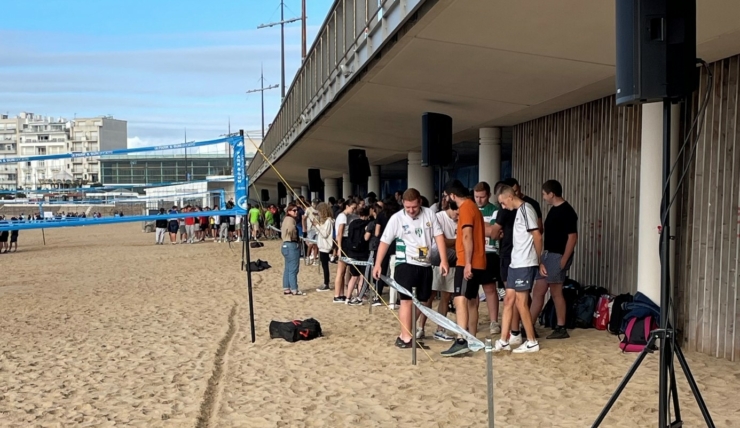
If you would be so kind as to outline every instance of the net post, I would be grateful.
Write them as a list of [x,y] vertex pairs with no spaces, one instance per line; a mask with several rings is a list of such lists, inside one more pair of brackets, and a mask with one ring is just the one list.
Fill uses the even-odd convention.
[[412,292],[414,299],[411,306],[412,312],[412,340],[411,338],[412,344],[412,365],[417,365],[417,357],[416,353],[417,349],[417,342],[416,337],[417,333],[416,316],[416,307],[415,303],[416,299],[416,287],[412,287]]
[[494,390],[493,373],[493,362],[492,360],[493,348],[491,339],[487,339],[485,345],[485,350],[487,362],[487,390],[488,412],[488,424],[489,428],[494,428],[494,407],[493,394]]

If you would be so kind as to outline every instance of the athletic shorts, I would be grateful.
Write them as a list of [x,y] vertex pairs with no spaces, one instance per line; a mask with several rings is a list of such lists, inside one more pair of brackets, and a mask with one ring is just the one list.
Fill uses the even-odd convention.
[[179,229],[178,229],[180,234],[185,234],[186,232],[186,228],[184,224],[180,224],[182,225],[179,225]]
[[518,292],[529,292],[532,288],[539,269],[536,265],[530,267],[525,267],[519,268],[509,267],[508,275],[508,279],[506,287],[508,289],[512,289]]
[[435,266],[433,269],[433,281],[432,290],[434,291],[454,293],[455,273],[456,269],[454,266],[449,268],[449,271],[446,277],[442,276],[441,273],[440,267]]
[[8,242],[9,232],[5,231],[4,232],[0,232],[0,242]]
[[205,223],[201,223],[200,226],[200,230],[203,231],[207,230],[209,227],[209,225]]
[[499,255],[490,251],[489,253],[486,253],[486,265],[485,274],[481,280],[483,284],[497,284],[500,280],[500,264]]
[[365,270],[367,266],[355,265],[348,265],[349,271],[351,277],[358,277],[364,275]]
[[467,281],[464,277],[465,268],[461,266],[457,266],[455,269],[454,284],[454,297],[462,296],[471,300],[477,298],[478,296],[479,289],[487,275],[486,271],[482,269],[472,269],[473,277]]
[[509,267],[511,263],[511,258],[509,257],[500,257],[500,261],[499,263],[500,267],[501,279],[502,282],[507,282],[508,280],[508,275]]
[[[395,266],[394,276],[394,280],[410,292],[412,292],[412,288],[416,286],[416,295],[418,300],[422,302],[428,301],[432,294],[433,273],[431,266],[427,267],[412,265],[407,263],[403,263]],[[401,300],[411,300],[411,298],[402,293],[398,293]]]
[[18,235],[16,234],[11,234],[10,237],[10,242],[12,243],[17,242],[18,238]]
[[170,221],[168,224],[168,231],[171,233],[177,233],[179,229],[179,225],[177,221]]
[[572,263],[572,257],[566,264],[565,268],[561,268],[562,255],[545,251],[542,255],[541,262],[545,267],[547,271],[547,277],[542,276],[538,271],[536,279],[546,279],[548,284],[554,284],[563,283],[565,280]]
[[234,224],[229,224],[228,227],[228,231],[230,232],[234,232],[236,229]]

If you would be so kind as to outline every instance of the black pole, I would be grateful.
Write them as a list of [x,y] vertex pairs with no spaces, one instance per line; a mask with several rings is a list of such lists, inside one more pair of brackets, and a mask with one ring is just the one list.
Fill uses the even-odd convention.
[[[247,282],[249,306],[249,310],[251,333],[251,341],[253,344],[256,340],[253,297],[252,278],[251,274],[250,245],[251,238],[249,232],[246,232],[247,240],[243,239],[244,251],[246,255],[246,262]],[[244,131],[240,129],[239,133],[243,142],[244,135]],[[246,168],[244,168],[245,179],[246,177]],[[247,195],[248,193],[248,187],[247,189]]]

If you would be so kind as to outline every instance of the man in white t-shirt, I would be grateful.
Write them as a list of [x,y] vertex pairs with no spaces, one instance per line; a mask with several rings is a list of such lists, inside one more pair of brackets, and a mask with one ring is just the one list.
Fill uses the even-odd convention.
[[499,192],[498,199],[503,208],[516,212],[512,236],[513,245],[508,275],[502,320],[501,338],[494,343],[494,351],[511,350],[508,340],[511,327],[513,308],[516,304],[528,340],[512,351],[515,353],[526,353],[539,351],[539,345],[535,338],[535,334],[533,322],[528,305],[529,296],[539,269],[540,259],[542,252],[542,236],[538,225],[536,212],[532,206],[518,197],[513,188],[504,185]]
[[[457,223],[459,214],[457,204],[449,199],[444,193],[441,202],[442,210],[434,213],[443,231],[446,245],[447,260],[450,267],[446,277],[441,274],[440,264],[441,260],[435,240],[432,249],[433,279],[432,292],[440,292],[441,297],[438,303],[437,310],[442,316],[446,316],[451,298],[454,291],[454,275],[457,258],[455,250],[455,243],[457,236]],[[444,328],[438,327],[433,336],[435,340],[450,342],[456,338],[446,333]],[[417,330],[417,340],[425,337],[425,325],[428,318],[421,313]],[[431,307],[434,298],[433,294],[425,305]]]
[[[440,268],[441,275],[446,277],[449,267],[446,254],[446,245],[443,232],[437,218],[429,208],[422,207],[422,200],[418,190],[410,188],[403,193],[403,210],[391,216],[381,237],[372,277],[379,279],[382,269],[381,264],[392,242],[396,241],[396,263],[394,279],[410,292],[415,286],[418,300],[424,302],[428,301],[432,293],[433,272],[429,257],[429,252],[435,240],[440,252],[441,261]],[[412,323],[411,314],[412,302],[410,298],[402,294],[399,315],[402,326],[400,335],[395,343],[398,348],[410,348],[412,344]]]

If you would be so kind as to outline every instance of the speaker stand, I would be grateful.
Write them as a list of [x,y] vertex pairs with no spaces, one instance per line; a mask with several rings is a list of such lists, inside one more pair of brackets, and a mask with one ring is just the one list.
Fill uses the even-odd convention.
[[[711,428],[715,426],[710,414],[679,345],[675,340],[675,331],[668,320],[670,300],[670,281],[669,250],[670,246],[669,217],[669,197],[665,197],[665,191],[661,206],[661,218],[664,219],[661,230],[660,258],[661,262],[661,283],[660,328],[651,332],[648,343],[628,371],[592,426],[599,427],[622,392],[647,355],[656,351],[656,342],[660,341],[659,357],[659,428],[677,428],[683,426],[680,410],[674,366],[674,355],[676,356],[707,426]],[[662,171],[662,188],[667,190],[671,166],[670,150],[671,100],[665,99],[663,103],[663,148]],[[669,400],[671,396],[676,420],[670,422],[671,410]]]

